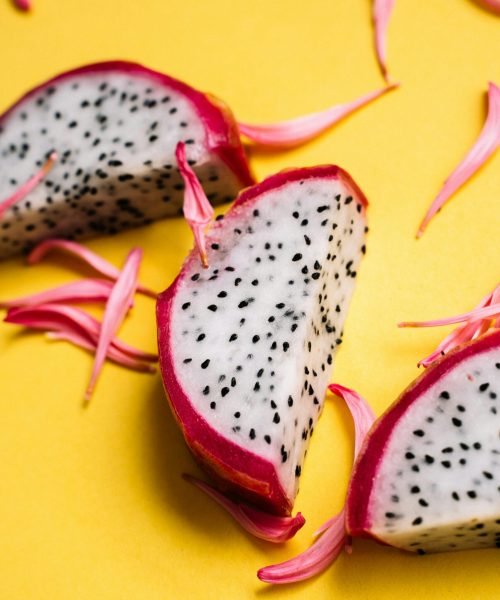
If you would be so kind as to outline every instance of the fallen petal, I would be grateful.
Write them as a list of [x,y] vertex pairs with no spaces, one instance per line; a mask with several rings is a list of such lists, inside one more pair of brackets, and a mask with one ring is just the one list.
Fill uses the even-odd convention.
[[395,0],[373,0],[372,14],[375,32],[375,45],[378,62],[382,73],[385,80],[388,81],[388,73],[386,64],[387,32],[388,25],[392,11],[394,7]]
[[32,8],[30,0],[12,0],[14,1],[14,5],[20,10],[24,11],[28,11]]
[[[307,550],[295,557],[285,562],[260,569],[257,575],[263,581],[275,584],[282,584],[300,581],[310,578],[318,574],[334,562],[345,547],[350,548],[350,542],[345,532],[345,513],[343,508],[339,513],[330,519],[316,532],[319,536]],[[333,384],[328,387],[331,392],[344,399],[350,411],[354,422],[355,434],[355,440],[354,459],[357,455],[366,435],[375,420],[375,416],[372,410],[363,398],[352,389],[337,384]]]
[[392,84],[382,89],[371,92],[351,102],[334,106],[324,110],[290,120],[270,124],[254,125],[238,122],[240,133],[256,144],[263,146],[276,147],[293,147],[304,143],[314,138],[347,116],[396,87],[400,84]]
[[431,220],[447,201],[488,159],[500,145],[500,88],[490,81],[488,91],[488,114],[482,130],[475,144],[455,170],[446,181],[440,192],[432,203],[417,232],[417,239],[421,236]]
[[[27,262],[31,265],[39,263],[47,254],[53,250],[57,250],[62,251],[78,258],[100,274],[114,281],[118,278],[120,271],[105,259],[79,243],[61,239],[52,239],[42,242],[32,250],[28,257]],[[157,293],[139,284],[136,291],[156,299]]]
[[102,279],[85,279],[79,281],[73,282],[35,294],[10,300],[0,301],[0,308],[8,308],[56,303],[101,302],[106,301],[113,286],[112,282]]
[[93,368],[88,386],[84,396],[85,402],[89,402],[92,395],[98,378],[105,360],[109,348],[116,333],[121,326],[136,291],[138,280],[138,273],[142,257],[142,250],[136,248],[130,252],[124,264],[124,266],[111,291],[106,304],[95,356]]
[[13,194],[8,198],[0,202],[0,221],[6,211],[25,198],[31,191],[37,187],[53,167],[58,158],[56,152],[52,152],[44,164],[37,173],[36,173],[27,181]]
[[176,148],[176,155],[179,171],[184,181],[185,186],[183,212],[185,218],[193,232],[196,247],[200,255],[201,261],[204,268],[208,268],[208,261],[206,248],[204,231],[213,218],[214,211],[196,175],[187,161],[185,153],[185,144],[180,141]]
[[[93,317],[81,309],[66,305],[48,304],[31,307],[13,308],[9,310],[4,320],[5,322],[42,330],[64,333],[76,333],[85,337],[92,341],[96,347],[101,327],[100,323]],[[133,347],[114,337],[112,344],[118,351],[135,359],[147,362],[157,362],[158,358],[156,354],[147,353]]]
[[[129,369],[141,372],[151,373],[155,373],[156,369],[151,365],[132,358],[126,354],[118,350],[115,346],[111,345],[108,350],[107,359]],[[67,341],[75,345],[94,353],[96,349],[96,343],[91,341],[90,339],[76,332],[69,332],[65,333],[59,332],[49,332],[45,335],[50,339],[56,341]]]
[[252,535],[260,539],[275,543],[282,543],[292,538],[295,534],[304,524],[305,520],[301,513],[297,513],[296,517],[282,517],[273,515],[257,509],[241,502],[237,502],[230,499],[225,495],[208,484],[190,475],[184,474],[185,479],[203,491],[217,502],[221,506],[248,532]]

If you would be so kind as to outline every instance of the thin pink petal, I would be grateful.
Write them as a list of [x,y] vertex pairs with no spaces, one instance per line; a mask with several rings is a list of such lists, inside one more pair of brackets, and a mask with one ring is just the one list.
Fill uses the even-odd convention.
[[[317,532],[321,534],[307,550],[295,557],[285,562],[263,568],[258,571],[258,577],[263,581],[275,584],[282,584],[300,581],[310,578],[318,574],[334,562],[345,547],[350,548],[350,542],[345,532],[345,512],[343,508],[339,513],[330,519]],[[353,390],[337,384],[333,384],[328,387],[331,392],[344,399],[350,411],[354,422],[355,434],[355,440],[354,459],[357,455],[366,435],[375,420],[375,416],[371,408],[361,396]]]
[[445,183],[443,187],[431,205],[420,226],[417,233],[417,238],[422,235],[431,220],[453,194],[484,164],[500,145],[500,88],[490,81],[488,91],[488,114],[482,130],[475,144]]
[[[129,369],[141,372],[155,373],[156,369],[151,365],[147,363],[141,362],[121,352],[115,347],[111,345],[108,350],[107,359]],[[59,332],[48,332],[46,335],[49,339],[57,341],[67,341],[75,345],[94,353],[96,348],[96,344],[86,337],[76,332],[69,332],[65,333]]]
[[126,260],[123,268],[111,292],[107,301],[102,323],[94,361],[94,364],[89,383],[84,397],[86,402],[90,401],[98,378],[105,360],[108,350],[116,333],[121,326],[136,291],[138,280],[138,273],[142,257],[142,250],[136,248],[131,251]]
[[295,534],[304,524],[305,520],[301,513],[297,513],[296,517],[283,517],[272,515],[243,503],[231,500],[225,495],[208,484],[190,475],[184,474],[185,479],[200,489],[212,498],[228,512],[247,532],[260,539],[275,543],[282,543],[292,538]]
[[[9,310],[4,320],[9,323],[21,325],[32,328],[64,333],[73,332],[86,336],[97,346],[101,325],[96,319],[81,309],[66,305],[48,304],[32,307],[14,308]],[[133,347],[115,337],[112,344],[118,351],[135,359],[147,362],[157,362],[158,358],[156,354],[147,353]]]
[[83,279],[35,294],[10,300],[0,301],[0,308],[9,308],[27,306],[34,306],[40,304],[85,302],[101,302],[106,301],[113,286],[112,282],[102,279]]
[[213,218],[214,211],[196,175],[188,163],[185,154],[185,143],[179,142],[176,148],[176,157],[179,171],[184,181],[185,186],[183,212],[185,218],[193,232],[196,248],[198,249],[203,267],[208,268],[208,262],[204,231]]
[[371,92],[351,102],[334,106],[324,110],[290,120],[270,124],[254,125],[243,123],[238,124],[240,133],[258,145],[278,148],[298,146],[316,137],[350,114],[398,86],[398,84],[392,84],[385,88]]
[[0,220],[1,220],[5,212],[13,206],[25,198],[29,193],[35,189],[50,171],[53,167],[58,158],[56,152],[52,152],[42,167],[12,195],[8,198],[0,202]]
[[388,81],[388,74],[386,62],[386,53],[387,43],[386,41],[388,24],[395,4],[395,0],[373,0],[372,11],[372,15],[375,32],[375,45],[378,62],[382,73],[385,80]]
[[481,321],[486,319],[500,316],[500,304],[495,304],[497,305],[488,306],[481,308],[477,308],[465,313],[450,317],[440,319],[425,321],[416,321],[402,322],[397,325],[400,327],[431,327],[442,326],[459,323]]
[[[36,246],[29,255],[27,260],[30,265],[39,263],[47,254],[53,250],[64,252],[78,258],[100,274],[114,281],[118,278],[120,271],[116,267],[100,256],[81,244],[71,241],[60,239],[51,239],[43,242]],[[156,299],[157,293],[144,286],[139,285],[137,289],[138,292]]]
[[476,0],[480,5],[494,13],[498,15],[500,15],[500,0]]

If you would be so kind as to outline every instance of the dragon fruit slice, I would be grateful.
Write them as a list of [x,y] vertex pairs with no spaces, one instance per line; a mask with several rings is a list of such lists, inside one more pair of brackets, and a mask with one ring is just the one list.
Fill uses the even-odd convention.
[[0,259],[31,248],[41,240],[51,237],[79,239],[146,224],[164,217],[182,214],[183,181],[175,165],[175,150],[178,142],[185,142],[187,158],[203,185],[210,201],[214,203],[232,200],[241,188],[253,183],[239,138],[237,126],[229,110],[219,101],[172,78],[136,64],[125,62],[108,62],[83,67],[60,75],[29,92],[0,118],[0,191],[3,199],[11,199],[28,182],[32,182],[52,154],[57,153],[58,159],[40,183],[0,216]]
[[174,284],[159,297],[157,310],[161,372],[173,410],[191,450],[224,489],[232,491],[278,515],[290,515],[309,441],[321,410],[335,352],[342,340],[343,325],[359,262],[364,249],[366,198],[347,173],[334,165],[284,171],[243,192],[223,219],[215,222],[206,237],[209,268],[203,270],[196,251],[191,252]]
[[500,400],[500,331],[496,330],[454,350],[428,368],[399,398],[380,419],[369,434],[355,468],[348,493],[346,525],[350,535],[365,536],[407,550],[420,553],[491,547],[500,547],[500,411],[497,405]]

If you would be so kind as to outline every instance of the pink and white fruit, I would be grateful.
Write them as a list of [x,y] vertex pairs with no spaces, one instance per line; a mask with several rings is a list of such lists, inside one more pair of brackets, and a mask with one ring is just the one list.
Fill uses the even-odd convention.
[[334,165],[284,171],[243,192],[223,219],[216,222],[206,237],[209,269],[202,269],[197,252],[193,250],[172,286],[160,296],[157,309],[160,361],[164,384],[174,413],[192,452],[225,489],[231,490],[277,514],[290,515],[310,439],[322,407],[335,352],[342,340],[344,320],[364,247],[366,198],[347,173]]
[[175,166],[175,148],[182,140],[186,145],[187,156],[212,203],[231,201],[240,189],[253,183],[240,141],[237,126],[228,108],[219,101],[172,78],[139,65],[126,62],[108,62],[87,66],[61,74],[31,91],[0,117],[0,207],[39,172],[50,155],[57,153],[57,159],[42,181],[23,198],[0,214],[0,259],[30,249],[43,239],[57,237],[80,239],[142,225],[164,217],[182,214],[183,182]]
[[458,348],[430,366],[399,398],[377,422],[369,434],[356,464],[348,492],[346,525],[349,535],[368,537],[413,552],[423,553],[500,546],[500,381],[500,330],[495,331]]

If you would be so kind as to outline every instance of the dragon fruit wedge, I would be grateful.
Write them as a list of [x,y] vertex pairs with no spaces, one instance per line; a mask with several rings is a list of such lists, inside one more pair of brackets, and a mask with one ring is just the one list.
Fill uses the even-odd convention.
[[500,546],[500,406],[500,329],[457,348],[432,365],[410,386],[378,421],[368,435],[356,465],[348,493],[346,527],[351,535],[368,537],[413,552],[424,553]]
[[0,259],[30,249],[43,239],[57,237],[80,239],[146,224],[164,217],[182,214],[183,181],[175,166],[175,149],[179,141],[185,142],[187,157],[201,181],[211,202],[215,203],[232,200],[240,189],[253,183],[240,141],[237,126],[229,110],[220,102],[172,78],[136,64],[125,62],[107,62],[87,66],[64,73],[30,91],[0,118]]
[[192,452],[225,491],[233,492],[273,513],[287,516],[292,509],[309,441],[320,414],[335,352],[342,340],[343,325],[359,262],[364,250],[366,198],[347,173],[334,165],[281,172],[242,192],[223,220],[216,221],[206,236],[209,269],[202,269],[196,250],[191,253],[174,283],[159,297],[157,310],[161,369],[170,404]]

